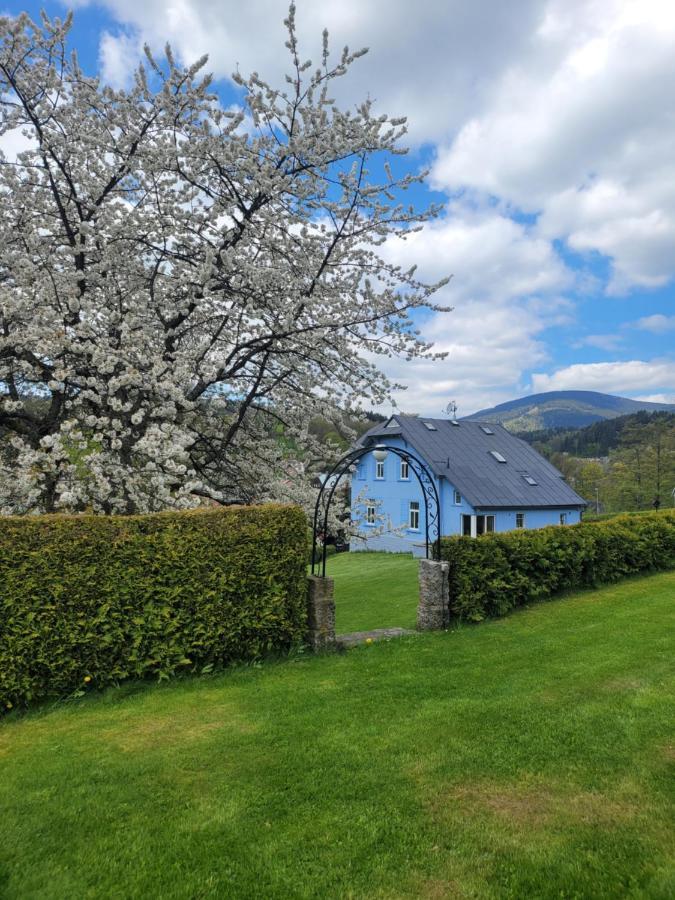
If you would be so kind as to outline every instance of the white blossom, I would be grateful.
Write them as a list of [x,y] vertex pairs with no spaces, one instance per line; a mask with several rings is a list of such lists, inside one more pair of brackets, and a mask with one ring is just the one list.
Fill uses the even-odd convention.
[[326,54],[315,74],[299,59],[292,8],[288,18],[291,82],[280,92],[258,76],[233,76],[245,94],[244,111],[234,116],[220,107],[201,71],[205,60],[183,70],[170,55],[160,64],[149,55],[129,91],[115,91],[83,73],[65,47],[72,17],[33,23],[27,15],[0,18],[0,135],[19,128],[29,137],[29,147],[13,162],[0,158],[0,508],[3,513],[86,508],[107,514],[190,506],[206,497],[222,502],[265,499],[284,481],[290,445],[309,457],[308,418],[361,402],[383,403],[392,388],[365,355],[433,355],[411,328],[410,310],[435,307],[433,295],[440,285],[425,285],[378,253],[384,240],[407,235],[434,212],[416,213],[402,197],[423,175],[375,177],[381,161],[399,152],[406,122],[373,114],[368,100],[355,110],[340,111],[329,94],[335,78],[346,76],[359,54],[346,50],[333,66]]

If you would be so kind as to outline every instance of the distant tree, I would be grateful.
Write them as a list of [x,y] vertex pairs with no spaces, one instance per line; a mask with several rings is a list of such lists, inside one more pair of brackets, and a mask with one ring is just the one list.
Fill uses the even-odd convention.
[[[417,229],[435,210],[417,212],[402,197],[423,175],[394,175],[387,159],[399,152],[406,121],[373,114],[369,100],[349,111],[339,110],[329,92],[362,53],[345,50],[335,63],[330,60],[326,33],[319,67],[300,59],[292,5],[287,24],[291,72],[281,90],[268,85],[258,74],[234,79],[246,95],[242,112],[223,110],[202,71],[206,57],[186,69],[177,64],[168,48],[161,64],[149,54],[129,91],[116,91],[85,74],[66,47],[71,20],[0,17],[0,134],[23,131],[31,145],[13,161],[0,156],[0,425],[6,436],[0,448],[0,509],[6,512],[76,509],[127,513],[193,504],[200,496],[223,502],[266,497],[278,482],[287,480],[288,441],[305,442],[309,418],[365,401],[382,404],[392,387],[372,363],[373,356],[439,357],[415,335],[409,313],[421,307],[440,309],[432,297],[443,282],[429,286],[383,257],[382,243]],[[284,443],[274,425],[283,425]]]

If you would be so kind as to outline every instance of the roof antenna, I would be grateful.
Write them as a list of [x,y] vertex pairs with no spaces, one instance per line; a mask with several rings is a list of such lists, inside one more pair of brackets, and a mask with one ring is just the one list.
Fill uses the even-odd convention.
[[447,405],[445,411],[446,414],[451,417],[451,422],[454,424],[458,424],[457,419],[457,405],[456,401],[452,400]]

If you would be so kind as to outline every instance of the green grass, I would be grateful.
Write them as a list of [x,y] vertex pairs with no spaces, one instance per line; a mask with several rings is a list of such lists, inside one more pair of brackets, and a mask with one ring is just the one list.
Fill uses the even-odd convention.
[[445,633],[418,635],[361,647],[342,655],[307,656],[154,687],[136,686],[7,720],[0,728],[0,895],[4,898],[400,898],[407,897],[668,898],[674,896],[672,795],[674,763],[672,649],[675,573],[666,573],[539,604],[503,619]]
[[343,553],[330,557],[327,561],[326,575],[335,579],[336,629],[337,634],[388,627],[415,628],[418,597],[418,560],[407,554],[370,552],[366,553]]

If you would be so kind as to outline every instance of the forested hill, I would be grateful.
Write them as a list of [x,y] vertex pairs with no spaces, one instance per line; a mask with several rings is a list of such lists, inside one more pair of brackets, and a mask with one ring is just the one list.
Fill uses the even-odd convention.
[[481,410],[465,418],[496,422],[515,432],[527,432],[555,428],[576,429],[601,421],[611,419],[644,410],[649,412],[662,411],[675,412],[675,405],[635,400],[592,391],[558,391],[536,394],[503,403],[489,409]]
[[520,434],[557,467],[576,491],[588,501],[591,508],[606,512],[615,512],[648,509],[655,505],[675,506],[675,412],[641,412],[593,424],[581,429],[558,429]]
[[596,422],[583,428],[560,428],[518,432],[517,436],[526,440],[548,455],[552,453],[565,453],[579,457],[607,457],[610,451],[634,445],[642,430],[656,424],[670,431],[675,429],[675,411],[652,412],[640,411],[636,413]]

